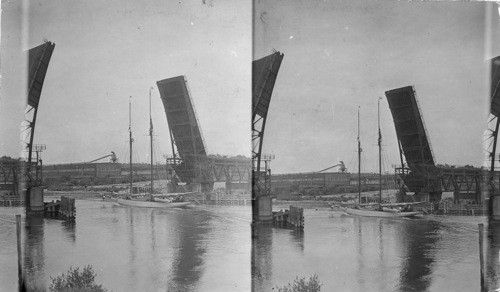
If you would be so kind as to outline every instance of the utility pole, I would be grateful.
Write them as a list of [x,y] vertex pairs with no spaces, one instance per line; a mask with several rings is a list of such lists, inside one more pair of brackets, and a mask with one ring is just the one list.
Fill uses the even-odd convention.
[[130,156],[130,160],[129,164],[130,168],[130,195],[132,195],[132,182],[133,178],[132,171],[132,141],[133,143],[131,124],[131,95],[129,98],[129,142]]
[[22,259],[21,238],[21,215],[16,215],[16,225],[17,243],[18,263],[18,282],[19,290],[17,291],[22,291],[23,283],[22,263]]
[[359,134],[360,132],[360,108],[358,105],[358,135],[357,139],[358,145],[358,204],[361,204],[361,152],[362,152]]
[[151,91],[153,88],[154,87],[150,87],[149,94],[149,103],[150,123],[150,129],[149,133],[150,137],[150,155],[151,161],[150,165],[151,177],[151,200],[153,200],[153,126],[151,112]]
[[382,137],[380,127],[380,104],[381,96],[378,100],[378,140],[379,160],[379,205],[382,201],[382,179],[381,170],[381,149]]

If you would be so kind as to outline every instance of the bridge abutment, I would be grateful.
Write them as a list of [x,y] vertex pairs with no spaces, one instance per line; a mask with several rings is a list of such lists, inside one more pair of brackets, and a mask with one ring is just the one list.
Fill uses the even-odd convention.
[[26,210],[27,213],[43,213],[44,211],[44,192],[43,187],[37,186],[39,187],[30,187],[27,189],[25,194]]

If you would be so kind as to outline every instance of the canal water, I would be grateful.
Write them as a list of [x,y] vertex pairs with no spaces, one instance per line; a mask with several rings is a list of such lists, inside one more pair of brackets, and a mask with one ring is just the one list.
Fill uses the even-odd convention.
[[251,291],[251,271],[250,267],[251,245],[251,206],[198,206],[188,209],[171,209],[165,210],[121,207],[112,202],[85,200],[76,200],[77,217],[74,223],[42,218],[27,218],[24,214],[23,208],[0,208],[0,291],[17,291],[17,259],[15,214],[22,214],[22,244],[25,274],[29,290],[48,290],[52,278],[66,272],[71,267],[84,267],[91,264],[97,275],[96,282],[110,291]]
[[304,213],[305,219],[305,228],[303,232],[293,230],[262,227],[256,228],[252,254],[255,256],[257,268],[252,269],[253,282],[256,291],[269,291],[293,282],[296,277],[308,280],[310,276],[317,275],[322,285],[321,291],[480,291],[480,282],[479,233],[478,228],[479,222],[485,224],[485,249],[486,283],[491,290],[499,287],[497,277],[499,269],[500,228],[494,232],[492,227],[488,228],[486,217],[458,216],[428,216],[418,219],[398,219],[359,217],[348,216],[340,212],[324,209],[320,210],[306,209]]
[[[47,290],[52,278],[74,267],[92,266],[97,275],[96,282],[110,291],[250,291],[252,283],[255,291],[273,291],[299,278],[317,275],[322,285],[321,291],[480,291],[480,277],[478,223],[485,224],[484,248],[486,283],[490,291],[499,287],[500,227],[489,227],[485,217],[458,216],[428,216],[418,219],[388,219],[347,216],[340,212],[324,209],[305,209],[305,231],[300,231],[261,226],[255,229],[256,236],[252,241],[250,232],[251,206],[200,206],[190,209],[176,209],[164,210],[121,207],[112,202],[76,200],[77,218],[74,223],[36,217],[26,218],[22,208],[0,208],[0,291],[15,291],[17,287],[17,260],[15,214],[22,214],[22,236],[23,262],[28,285],[31,290]],[[250,261],[252,253],[255,257],[256,268],[251,269]]]

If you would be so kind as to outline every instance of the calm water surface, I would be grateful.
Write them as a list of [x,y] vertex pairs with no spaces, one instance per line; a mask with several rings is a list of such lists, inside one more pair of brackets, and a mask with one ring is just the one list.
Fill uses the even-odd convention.
[[[66,272],[71,267],[82,267],[91,264],[98,275],[96,281],[108,290],[117,291],[249,291],[251,287],[250,265],[251,247],[250,232],[251,206],[201,206],[190,209],[175,209],[165,210],[121,207],[111,202],[76,200],[77,218],[75,223],[69,223],[57,220],[22,217],[22,244],[24,256],[24,268],[29,287],[33,289],[47,289],[51,282],[50,278]],[[15,224],[8,221],[15,221],[15,214],[23,214],[23,208],[0,208],[0,291],[17,291],[17,257]]]
[[[257,227],[253,247],[250,234],[251,206],[201,206],[191,209],[160,210],[122,207],[110,202],[77,200],[77,221],[72,224],[57,220],[22,217],[22,243],[26,278],[31,289],[47,289],[53,277],[67,271],[70,266],[77,267],[92,265],[98,275],[95,281],[111,291],[250,291],[252,281],[256,291],[268,291],[291,282],[297,277],[307,277],[316,274],[323,285],[321,291],[479,291],[480,279],[479,264],[478,223],[485,223],[485,261],[486,281],[490,290],[499,288],[500,227],[487,226],[486,217],[427,216],[421,219],[388,219],[347,216],[331,210],[305,210],[305,228],[303,232],[267,227]],[[17,287],[17,261],[15,219],[14,215],[22,213],[22,208],[0,208],[0,291],[15,291]],[[252,252],[256,259],[257,266],[251,278],[250,259]]]
[[427,216],[421,219],[397,219],[358,217],[347,216],[342,213],[329,210],[310,210],[305,210],[305,228],[303,232],[283,229],[260,227],[256,230],[257,238],[253,240],[253,252],[258,268],[253,270],[253,284],[257,291],[270,291],[277,286],[281,287],[292,282],[297,277],[307,277],[316,274],[323,285],[321,291],[480,291],[480,277],[478,223],[485,223],[485,258],[488,284],[490,289],[499,288],[498,282],[500,239],[500,228],[488,228],[486,217],[458,216]]

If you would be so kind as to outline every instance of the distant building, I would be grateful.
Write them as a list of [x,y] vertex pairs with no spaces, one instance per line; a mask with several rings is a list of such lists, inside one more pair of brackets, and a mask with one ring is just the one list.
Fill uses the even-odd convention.
[[[351,173],[333,172],[314,173],[273,174],[271,180],[271,190],[276,193],[289,191],[290,190],[299,191],[312,188],[336,188],[344,192],[348,192],[357,191],[358,185],[358,174]],[[361,173],[361,185],[363,190],[372,190],[379,187],[379,178],[378,174],[372,173]],[[383,188],[394,187],[395,183],[395,176],[393,175],[384,174],[382,177],[382,184]]]
[[291,188],[297,188],[301,190],[311,188],[318,188],[342,186],[350,186],[350,173],[332,172],[326,172],[324,173],[302,173],[280,174],[273,174],[271,178],[271,192],[280,192],[287,191]]
[[[114,163],[72,163],[67,164],[43,165],[42,171],[43,173],[43,181],[44,185],[52,186],[69,185],[95,185],[106,184],[125,183],[130,181],[130,168],[128,164]],[[145,164],[134,163],[132,167],[134,181],[146,181],[151,179],[151,169],[149,164]],[[164,165],[153,165],[153,179],[167,179],[167,167]]]

